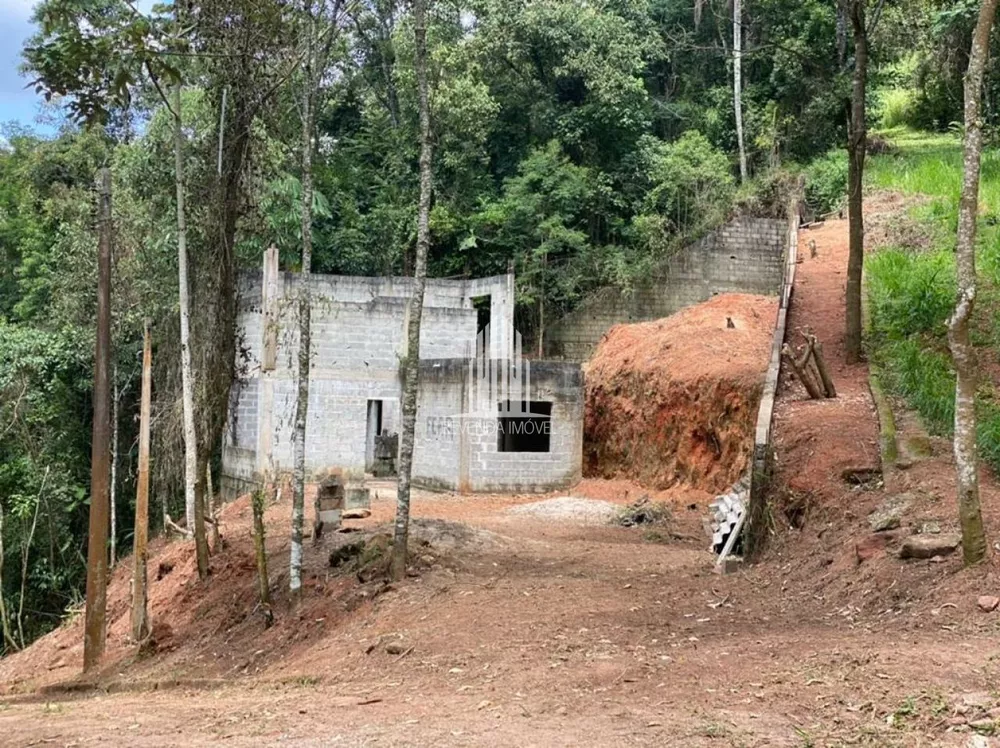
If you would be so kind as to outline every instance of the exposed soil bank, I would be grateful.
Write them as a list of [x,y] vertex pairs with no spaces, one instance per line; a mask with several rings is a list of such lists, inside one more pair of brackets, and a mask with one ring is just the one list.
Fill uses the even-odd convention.
[[746,466],[752,446],[752,434],[777,311],[777,298],[739,294],[724,294],[658,321],[613,327],[596,351],[586,370],[586,398],[584,470],[587,477],[628,478],[655,490],[680,485],[720,492],[735,482]]

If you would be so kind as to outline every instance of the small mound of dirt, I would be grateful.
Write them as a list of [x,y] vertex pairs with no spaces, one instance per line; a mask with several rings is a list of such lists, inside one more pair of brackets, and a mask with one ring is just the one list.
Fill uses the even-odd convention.
[[441,550],[454,550],[470,547],[480,549],[491,546],[498,546],[502,544],[502,537],[487,530],[479,529],[463,523],[439,519],[425,518],[412,518],[410,524],[410,539]]
[[752,435],[777,312],[777,298],[742,294],[722,294],[662,320],[613,327],[598,347],[586,370],[586,397],[584,467],[586,477],[630,479],[655,490],[681,485],[718,492],[732,485],[744,471],[752,446]]
[[633,527],[641,525],[655,525],[670,526],[673,520],[673,511],[671,505],[664,502],[652,502],[647,498],[643,498],[635,503],[619,510],[618,514],[613,519],[614,523],[626,527]]
[[566,496],[520,505],[508,509],[508,513],[516,515],[532,517],[545,520],[566,520],[586,524],[605,524],[615,517],[621,510],[620,505],[605,501],[579,498]]

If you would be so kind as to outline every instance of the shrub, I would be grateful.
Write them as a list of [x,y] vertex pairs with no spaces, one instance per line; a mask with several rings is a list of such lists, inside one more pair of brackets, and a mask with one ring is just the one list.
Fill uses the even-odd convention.
[[916,121],[914,106],[915,97],[912,90],[905,88],[893,88],[879,92],[877,106],[878,120],[881,128],[888,129],[903,126],[914,126]]
[[830,212],[840,207],[843,203],[846,193],[848,174],[848,165],[846,152],[841,150],[832,150],[813,161],[805,168],[805,195],[807,203],[819,214]]

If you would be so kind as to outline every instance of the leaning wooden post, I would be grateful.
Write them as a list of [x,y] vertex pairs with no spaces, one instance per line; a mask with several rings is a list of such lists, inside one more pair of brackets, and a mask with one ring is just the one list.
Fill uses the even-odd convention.
[[144,346],[143,351],[138,470],[136,493],[136,506],[133,551],[134,568],[133,581],[133,596],[131,614],[131,628],[133,640],[143,642],[149,634],[149,625],[147,607],[147,567],[149,516],[149,471],[151,403],[151,370],[152,358],[150,321],[146,318],[144,326]]
[[98,287],[93,402],[94,411],[92,434],[91,498],[89,520],[83,671],[90,670],[100,662],[104,652],[106,633],[106,600],[108,565],[109,486],[110,472],[110,411],[111,245],[111,176],[109,168],[101,168],[98,182],[99,204]]
[[827,398],[837,398],[836,390],[825,361],[822,344],[814,335],[806,335],[807,339],[813,351],[813,358],[823,387]]

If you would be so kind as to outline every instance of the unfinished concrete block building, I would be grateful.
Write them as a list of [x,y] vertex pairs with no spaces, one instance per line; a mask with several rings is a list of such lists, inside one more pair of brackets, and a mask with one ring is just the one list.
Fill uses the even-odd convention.
[[[421,371],[413,475],[414,484],[445,490],[472,491],[543,491],[571,485],[582,477],[583,379],[578,363],[531,362],[532,388],[523,421],[532,425],[530,437],[509,433],[500,401],[491,406],[493,412],[469,412],[469,393],[477,372],[471,361],[486,358],[499,371],[510,370],[513,344],[514,277],[507,275],[472,280],[427,280],[419,351]],[[373,469],[377,437],[398,433],[401,428],[401,363],[408,354],[406,335],[414,279],[311,275],[312,353],[305,466],[311,480],[337,469],[358,480]],[[246,489],[260,473],[278,474],[292,469],[298,345],[297,300],[298,274],[278,272],[275,253],[265,258],[265,271],[244,277],[238,323],[242,337],[241,376],[233,388],[223,455],[223,488],[231,495]]]

